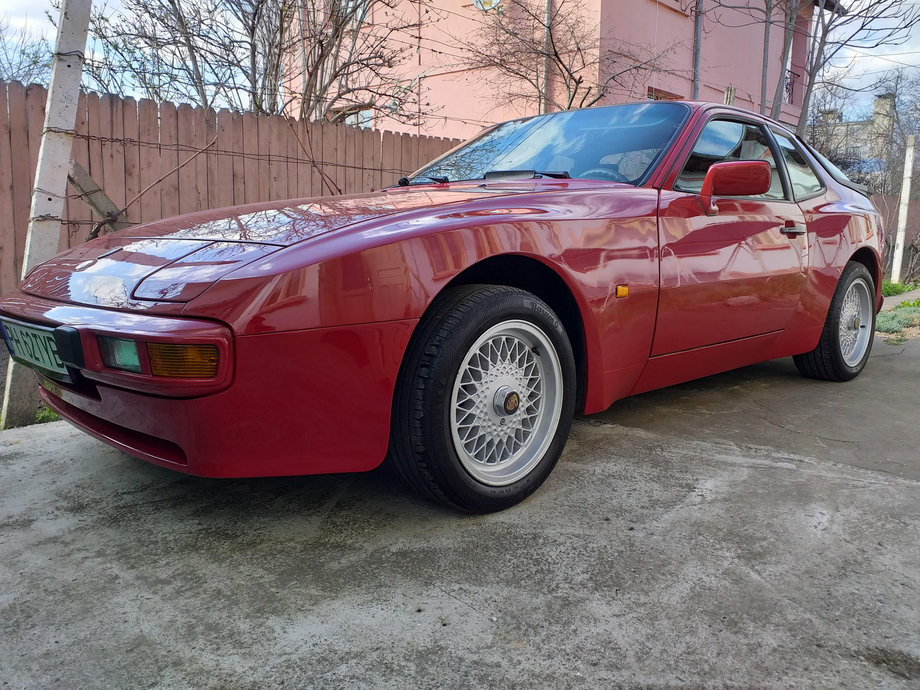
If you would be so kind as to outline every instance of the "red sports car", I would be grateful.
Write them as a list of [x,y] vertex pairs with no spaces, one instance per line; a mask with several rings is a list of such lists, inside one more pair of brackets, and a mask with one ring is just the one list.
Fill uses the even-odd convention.
[[858,376],[868,359],[880,297],[880,216],[859,187],[780,124],[731,107],[697,103],[653,102],[547,114],[496,125],[390,188],[368,195],[277,202],[198,213],[126,229],[71,249],[30,271],[18,290],[0,299],[0,323],[13,358],[37,371],[45,403],[73,424],[134,456],[180,471],[213,478],[365,471],[388,458],[405,481],[427,496],[473,513],[500,510],[524,499],[546,479],[564,448],[573,414],[602,411],[619,398],[769,359],[792,355],[805,376],[841,381]]

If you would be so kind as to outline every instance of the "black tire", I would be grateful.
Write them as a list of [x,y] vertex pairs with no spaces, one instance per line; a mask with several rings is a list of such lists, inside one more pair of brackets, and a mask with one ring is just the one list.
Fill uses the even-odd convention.
[[394,398],[389,457],[398,474],[415,490],[427,497],[470,513],[485,513],[505,509],[523,500],[537,489],[552,471],[565,445],[573,417],[576,391],[574,359],[568,337],[558,317],[545,303],[530,293],[512,287],[473,285],[448,289],[434,302],[417,327],[401,367]]
[[819,343],[811,352],[793,356],[794,362],[799,372],[804,376],[820,380],[837,381],[848,381],[859,375],[868,361],[874,337],[876,312],[874,280],[866,267],[859,262],[849,262],[842,273],[835,290]]

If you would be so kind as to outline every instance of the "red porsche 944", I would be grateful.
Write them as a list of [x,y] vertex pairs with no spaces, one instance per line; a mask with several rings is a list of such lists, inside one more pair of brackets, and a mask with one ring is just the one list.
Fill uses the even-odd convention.
[[46,405],[86,432],[139,458],[186,473],[209,477],[247,477],[366,471],[389,458],[399,475],[424,495],[470,512],[497,511],[523,500],[547,478],[564,448],[573,414],[602,411],[619,398],[773,358],[792,356],[802,375],[841,382],[859,375],[869,355],[880,297],[882,234],[879,215],[862,189],[780,124],[739,109],[702,103],[651,102],[548,114],[499,124],[383,191],[365,195],[275,202],[192,214],[123,230],[77,246],[34,268],[18,289],[0,299],[0,323],[13,359],[36,370]]

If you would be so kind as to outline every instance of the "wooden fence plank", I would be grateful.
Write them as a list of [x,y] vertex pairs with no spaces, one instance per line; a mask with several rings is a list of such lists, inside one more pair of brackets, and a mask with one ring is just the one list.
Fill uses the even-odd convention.
[[[110,134],[101,130],[102,124],[100,112],[100,99],[98,95],[90,92],[87,96],[87,109],[88,161],[89,165],[86,169],[100,187],[104,188],[105,181],[104,174],[104,158],[102,152],[102,138]],[[94,213],[92,217],[94,222],[99,220]]]
[[379,160],[379,153],[376,146],[377,140],[376,133],[370,129],[362,129],[364,170],[362,171],[361,184],[361,191],[368,192],[375,189],[374,179],[375,173]]
[[[232,112],[229,116],[229,122],[226,131],[228,141],[224,142],[223,149],[232,151],[232,170],[233,204],[238,205],[245,202],[244,150],[243,139],[243,117],[240,113]],[[222,115],[220,122],[225,121]]]
[[[68,246],[73,246],[84,241],[92,228],[92,214],[88,205],[74,195],[74,190],[69,187],[67,206]],[[72,146],[71,158],[82,166],[84,170],[89,170],[88,155],[87,108],[86,96],[82,91],[79,97],[75,123],[75,135]]]
[[311,188],[310,195],[314,197],[325,195],[324,171],[322,166],[324,138],[321,125],[313,122],[304,122],[305,137],[303,141],[307,152],[311,173]]
[[312,167],[309,161],[309,150],[307,141],[308,131],[308,124],[303,118],[292,122],[296,138],[295,144],[296,148],[297,166],[297,198],[312,197],[312,184],[313,172]]
[[[125,180],[124,184],[125,188],[126,204],[131,203],[123,219],[135,224],[142,222],[142,214],[140,201],[134,201],[141,190],[139,139],[139,120],[137,102],[132,98],[125,98],[122,103],[122,108]],[[92,125],[92,113],[90,109],[88,116]],[[97,183],[104,185],[101,181],[96,179]],[[93,153],[91,148],[90,152],[91,158]]]
[[381,187],[385,187],[393,184],[397,181],[396,170],[399,164],[398,155],[398,141],[396,135],[388,131],[384,131],[382,138],[382,152],[380,168],[381,172]]
[[28,148],[28,128],[25,104],[25,88],[17,82],[8,84],[8,103],[10,119],[10,136],[11,146],[21,142],[19,151],[12,154],[11,163],[13,182],[13,241],[9,244],[15,248],[15,276],[18,283],[22,264],[22,258],[24,254],[24,245],[29,219],[32,186]]
[[345,137],[345,157],[343,161],[345,177],[345,183],[344,192],[351,195],[357,191],[357,184],[356,182],[358,167],[361,163],[361,152],[359,148],[359,130],[353,127],[347,126],[341,127]]
[[[204,198],[202,209],[220,208],[229,205],[220,201],[227,198],[226,192],[231,190],[225,189],[222,195],[219,186],[219,174],[218,169],[221,162],[219,151],[220,144],[219,140],[198,158],[203,161],[206,174],[206,185],[207,193]],[[202,109],[203,122],[203,130],[202,147],[209,145],[218,135],[217,112],[212,109]]]
[[127,200],[125,196],[125,156],[123,110],[123,104],[121,100],[112,95],[104,95],[101,99],[99,105],[99,127],[96,134],[103,139],[100,143],[103,158],[102,162],[103,180],[93,178],[105,192],[111,201],[120,209],[124,207]]
[[153,100],[143,99],[138,102],[138,141],[140,191],[146,190],[140,200],[140,214],[144,223],[162,218],[161,198],[162,192],[160,185],[154,184],[160,175],[159,117],[158,106]]
[[214,208],[221,208],[233,205],[234,190],[233,171],[233,149],[235,145],[232,129],[232,119],[230,109],[221,109],[217,114],[216,122],[217,142],[208,152],[209,186],[209,194]]
[[337,124],[333,126],[336,137],[336,157],[335,162],[336,170],[335,177],[339,195],[347,193],[347,166],[349,162],[347,155],[346,140],[347,128],[343,125]]
[[341,193],[337,188],[336,170],[337,156],[337,143],[335,127],[330,123],[324,123],[321,125],[322,137],[323,155],[321,164],[324,175],[324,189],[322,193],[324,195]]
[[372,130],[374,140],[373,159],[374,163],[373,180],[373,187],[375,190],[383,188],[382,159],[382,147],[383,133],[378,131]]
[[12,152],[8,106],[7,85],[0,83],[0,219],[4,219],[3,226],[4,230],[0,230],[0,294],[8,292],[18,284],[19,276],[16,270],[16,259],[15,232],[4,231],[7,225],[11,228],[14,217]]
[[245,151],[244,164],[245,196],[242,203],[250,203],[258,200],[259,188],[258,177],[259,173],[258,156],[259,149],[258,132],[258,117],[254,114],[245,114],[242,121],[244,150]]
[[[185,162],[195,149],[195,135],[194,131],[196,111],[189,105],[182,104],[177,108],[178,132],[177,142],[179,163]],[[198,206],[197,179],[197,172],[193,161],[179,169],[179,212],[183,214],[197,210]]]
[[413,145],[411,134],[401,134],[399,137],[399,176],[403,176],[408,175],[415,170],[414,164]]
[[258,148],[256,153],[258,176],[258,192],[257,199],[262,202],[271,199],[271,140],[272,122],[270,118],[263,115],[258,115]]
[[159,176],[167,175],[159,186],[162,218],[166,218],[177,215],[180,211],[180,176],[178,171],[167,174],[179,164],[180,155],[178,151],[178,118],[177,107],[173,104],[163,102],[159,106],[160,124],[159,138],[160,148],[160,169]]
[[45,106],[47,98],[47,90],[36,84],[30,84],[26,89],[26,113],[28,126],[30,173],[30,187],[34,187],[40,143],[45,117]]
[[293,119],[281,116],[281,120],[283,124],[285,133],[286,162],[287,172],[287,198],[292,199],[300,197],[298,178],[299,174],[301,151],[297,142],[296,129],[296,123]]
[[282,118],[270,118],[266,117],[265,122],[269,124],[270,140],[269,149],[270,153],[269,176],[269,200],[287,199],[287,172],[286,127]]
[[[196,179],[194,188],[195,194],[195,211],[202,210],[209,208],[208,173],[207,156],[203,154],[197,156],[187,165],[194,168]],[[193,147],[182,160],[187,158],[204,149],[213,137],[208,138],[207,110],[197,106],[193,112]]]

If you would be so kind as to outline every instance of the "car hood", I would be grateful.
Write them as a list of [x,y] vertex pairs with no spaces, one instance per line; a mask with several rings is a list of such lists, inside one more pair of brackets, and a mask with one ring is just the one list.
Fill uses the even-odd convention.
[[36,267],[24,279],[20,288],[26,293],[59,301],[116,308],[150,308],[152,304],[185,303],[197,297],[224,275],[280,249],[350,225],[419,208],[447,206],[482,197],[483,193],[502,194],[533,190],[533,184],[511,188],[489,185],[488,189],[403,189],[366,195],[268,203],[201,212],[158,221],[111,234],[75,247]]

